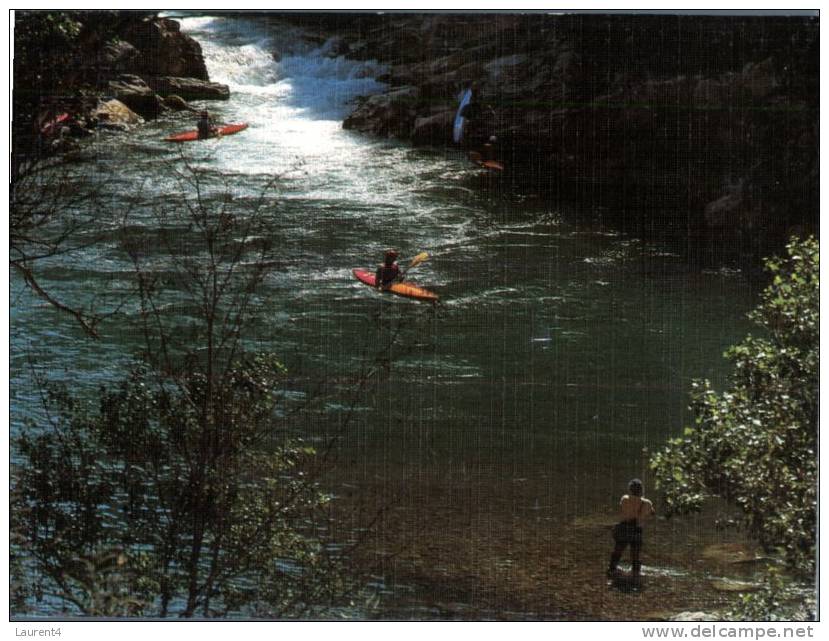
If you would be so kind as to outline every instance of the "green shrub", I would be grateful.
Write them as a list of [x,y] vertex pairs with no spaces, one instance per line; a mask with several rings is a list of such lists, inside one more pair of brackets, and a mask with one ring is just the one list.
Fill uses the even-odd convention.
[[725,356],[735,364],[728,391],[717,393],[708,381],[695,381],[691,395],[695,426],[686,428],[683,437],[671,440],[651,461],[659,489],[664,491],[669,515],[699,509],[706,496],[719,495],[739,506],[746,528],[766,549],[781,549],[789,566],[806,571],[814,569],[816,536],[818,404],[819,390],[819,244],[814,238],[790,242],[787,257],[765,261],[772,280],[750,318],[764,330],[762,338],[749,335],[742,343],[729,349]]

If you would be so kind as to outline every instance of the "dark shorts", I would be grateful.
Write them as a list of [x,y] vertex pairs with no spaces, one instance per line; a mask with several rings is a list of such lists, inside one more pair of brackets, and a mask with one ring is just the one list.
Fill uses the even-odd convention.
[[614,540],[618,546],[625,546],[629,544],[633,547],[641,548],[643,535],[642,527],[637,525],[634,521],[623,521],[616,524],[613,528],[613,536]]

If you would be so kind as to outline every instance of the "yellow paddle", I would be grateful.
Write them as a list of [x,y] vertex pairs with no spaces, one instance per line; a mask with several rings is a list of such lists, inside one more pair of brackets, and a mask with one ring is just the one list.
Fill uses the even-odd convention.
[[417,266],[425,261],[429,258],[429,254],[426,252],[422,252],[413,257],[413,258],[408,266],[404,271],[400,273],[399,278],[402,282],[404,276],[413,268]]

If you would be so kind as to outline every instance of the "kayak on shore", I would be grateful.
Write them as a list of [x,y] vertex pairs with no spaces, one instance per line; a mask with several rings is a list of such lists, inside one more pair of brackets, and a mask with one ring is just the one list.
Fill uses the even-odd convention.
[[169,136],[163,139],[168,142],[184,142],[201,140],[235,134],[247,128],[248,123],[236,123],[219,126],[216,129],[216,133],[208,138],[200,138],[197,130],[188,131]]
[[[390,292],[400,296],[419,300],[436,302],[439,298],[435,293],[408,282],[395,282],[388,286],[381,288],[381,291]],[[372,287],[376,287],[376,277],[374,272],[362,269],[352,269],[353,274],[358,280],[367,285]]]

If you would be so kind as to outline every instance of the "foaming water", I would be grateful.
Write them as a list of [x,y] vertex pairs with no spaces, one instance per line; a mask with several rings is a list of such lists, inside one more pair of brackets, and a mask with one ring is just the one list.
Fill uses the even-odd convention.
[[331,55],[327,45],[315,47],[305,42],[296,28],[272,25],[267,27],[253,20],[228,20],[221,18],[184,18],[181,28],[202,43],[205,61],[212,80],[228,84],[234,97],[230,104],[205,103],[217,120],[249,123],[249,128],[245,134],[245,154],[238,154],[237,146],[218,141],[204,150],[217,154],[220,164],[229,165],[238,173],[300,178],[305,192],[319,189],[321,198],[346,192],[368,194],[367,182],[371,177],[355,171],[357,167],[370,167],[371,146],[367,149],[364,141],[342,130],[341,123],[355,97],[379,92],[385,86],[373,79],[384,69],[376,63],[351,61]]
[[[292,130],[307,137],[312,129],[306,125],[297,129],[295,119],[306,120],[334,121],[338,130],[341,119],[347,114],[350,102],[358,96],[376,93],[385,86],[373,79],[384,69],[378,63],[353,61],[331,55],[329,46],[314,47],[304,42],[298,29],[282,26],[264,27],[255,21],[243,20],[230,21],[220,18],[187,18],[182,21],[182,29],[203,43],[203,54],[211,79],[228,85],[237,97],[234,101],[235,112],[249,120],[254,128],[261,124],[272,140]],[[318,138],[329,137],[331,129],[321,124]]]

